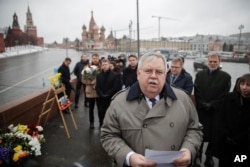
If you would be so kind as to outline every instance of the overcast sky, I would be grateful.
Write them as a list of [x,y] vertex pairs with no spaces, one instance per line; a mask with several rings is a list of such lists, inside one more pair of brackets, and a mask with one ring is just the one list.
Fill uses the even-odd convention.
[[[106,30],[106,37],[109,35],[111,30],[116,31],[116,37],[120,38],[124,35],[129,35],[129,25],[131,20],[133,29],[132,38],[137,38],[136,31],[137,21],[136,4],[137,0],[0,0],[0,27],[12,26],[13,17],[14,11],[18,15],[19,25],[23,31],[26,21],[26,14],[28,4],[32,13],[33,21],[37,29],[38,36],[44,37],[45,43],[51,43],[55,41],[62,42],[63,37],[68,37],[70,40],[81,39],[82,27],[84,23],[88,29],[91,16],[91,11],[93,11],[95,21],[99,28],[103,25]],[[241,32],[250,32],[250,0],[139,0],[140,39],[147,39],[158,38],[158,19],[151,16],[157,16],[175,19],[176,20],[161,19],[160,24],[160,36],[169,37],[192,36],[197,34],[210,35],[208,34],[227,35],[239,33],[239,27],[242,23],[244,27]]]

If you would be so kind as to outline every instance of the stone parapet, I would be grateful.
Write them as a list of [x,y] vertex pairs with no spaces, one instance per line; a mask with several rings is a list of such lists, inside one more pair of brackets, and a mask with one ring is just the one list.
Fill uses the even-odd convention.
[[[11,124],[17,125],[18,124],[24,124],[37,123],[39,118],[39,116],[42,110],[43,104],[45,101],[48,93],[51,88],[47,88],[32,94],[23,97],[19,99],[0,106],[0,129],[4,129],[8,127]],[[48,120],[59,114],[59,110],[56,102],[55,102],[49,115]],[[44,120],[45,122],[46,115],[41,119],[41,123],[43,126]],[[73,90],[71,96],[70,100],[73,101],[74,99],[74,94]],[[75,87],[75,79],[71,86]],[[53,92],[50,97],[54,96]]]

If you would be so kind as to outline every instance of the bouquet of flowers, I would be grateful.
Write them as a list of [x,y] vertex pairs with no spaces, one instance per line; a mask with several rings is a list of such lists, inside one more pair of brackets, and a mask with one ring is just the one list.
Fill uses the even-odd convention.
[[42,133],[43,131],[43,127],[36,124],[24,125],[19,124],[15,127],[12,123],[6,132],[0,131],[0,165],[6,166],[10,165],[11,166],[15,166],[21,163],[23,161],[22,160],[26,159],[30,156],[40,156],[41,154],[41,145],[46,141]]
[[96,76],[98,73],[98,67],[94,65],[91,65],[83,69],[82,73],[81,73],[84,79],[93,80],[94,80]]
[[57,73],[49,77],[50,82],[53,87],[56,88],[63,86],[62,85],[61,77],[61,73]]

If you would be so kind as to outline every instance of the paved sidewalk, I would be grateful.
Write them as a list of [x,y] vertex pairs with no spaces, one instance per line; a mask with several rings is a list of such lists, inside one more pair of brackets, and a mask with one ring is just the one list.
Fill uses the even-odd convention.
[[[64,128],[63,123],[59,114],[54,118],[48,122],[48,123],[44,128],[44,134],[46,139],[46,143],[42,145],[42,156],[36,158],[35,160],[39,163],[39,167],[112,167],[112,158],[108,156],[102,147],[100,141],[99,134],[100,136],[99,122],[96,107],[95,108],[95,129],[93,130],[89,129],[89,119],[88,108],[84,107],[84,99],[82,94],[79,101],[79,108],[77,109],[74,108],[74,103],[72,106],[72,110],[76,120],[79,129],[75,131],[73,123],[69,114],[65,114],[65,118],[67,122],[71,137],[72,138],[68,139]],[[218,167],[218,160],[214,157],[215,163],[215,167]],[[204,167],[204,162],[205,158],[203,153],[203,163],[200,167]],[[207,144],[205,142],[204,147],[206,148]],[[32,167],[30,166],[24,166],[27,167]]]
[[102,147],[100,143],[99,137],[100,133],[99,126],[99,122],[96,109],[95,110],[95,130],[89,130],[88,108],[84,107],[83,102],[83,98],[80,98],[79,103],[79,108],[75,109],[73,104],[72,107],[73,113],[75,117],[78,126],[78,130],[75,130],[73,123],[69,114],[65,114],[65,116],[71,136],[70,140],[67,137],[60,115],[59,115],[48,122],[48,123],[44,128],[44,134],[46,139],[46,143],[42,145],[42,156],[36,158],[36,159],[41,167],[80,167],[80,165],[74,165],[74,163],[78,163],[85,167],[112,167],[112,160],[107,154]]

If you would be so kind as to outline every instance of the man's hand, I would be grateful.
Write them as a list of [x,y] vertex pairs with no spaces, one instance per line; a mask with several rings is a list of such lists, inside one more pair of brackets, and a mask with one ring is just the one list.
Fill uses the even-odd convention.
[[130,165],[133,167],[155,167],[157,165],[156,162],[152,161],[146,160],[144,156],[140,154],[135,153],[131,155],[130,158]]
[[191,153],[188,149],[184,148],[179,151],[183,151],[183,153],[182,157],[181,157],[178,159],[174,160],[173,165],[177,167],[188,167],[190,165],[191,161]]

